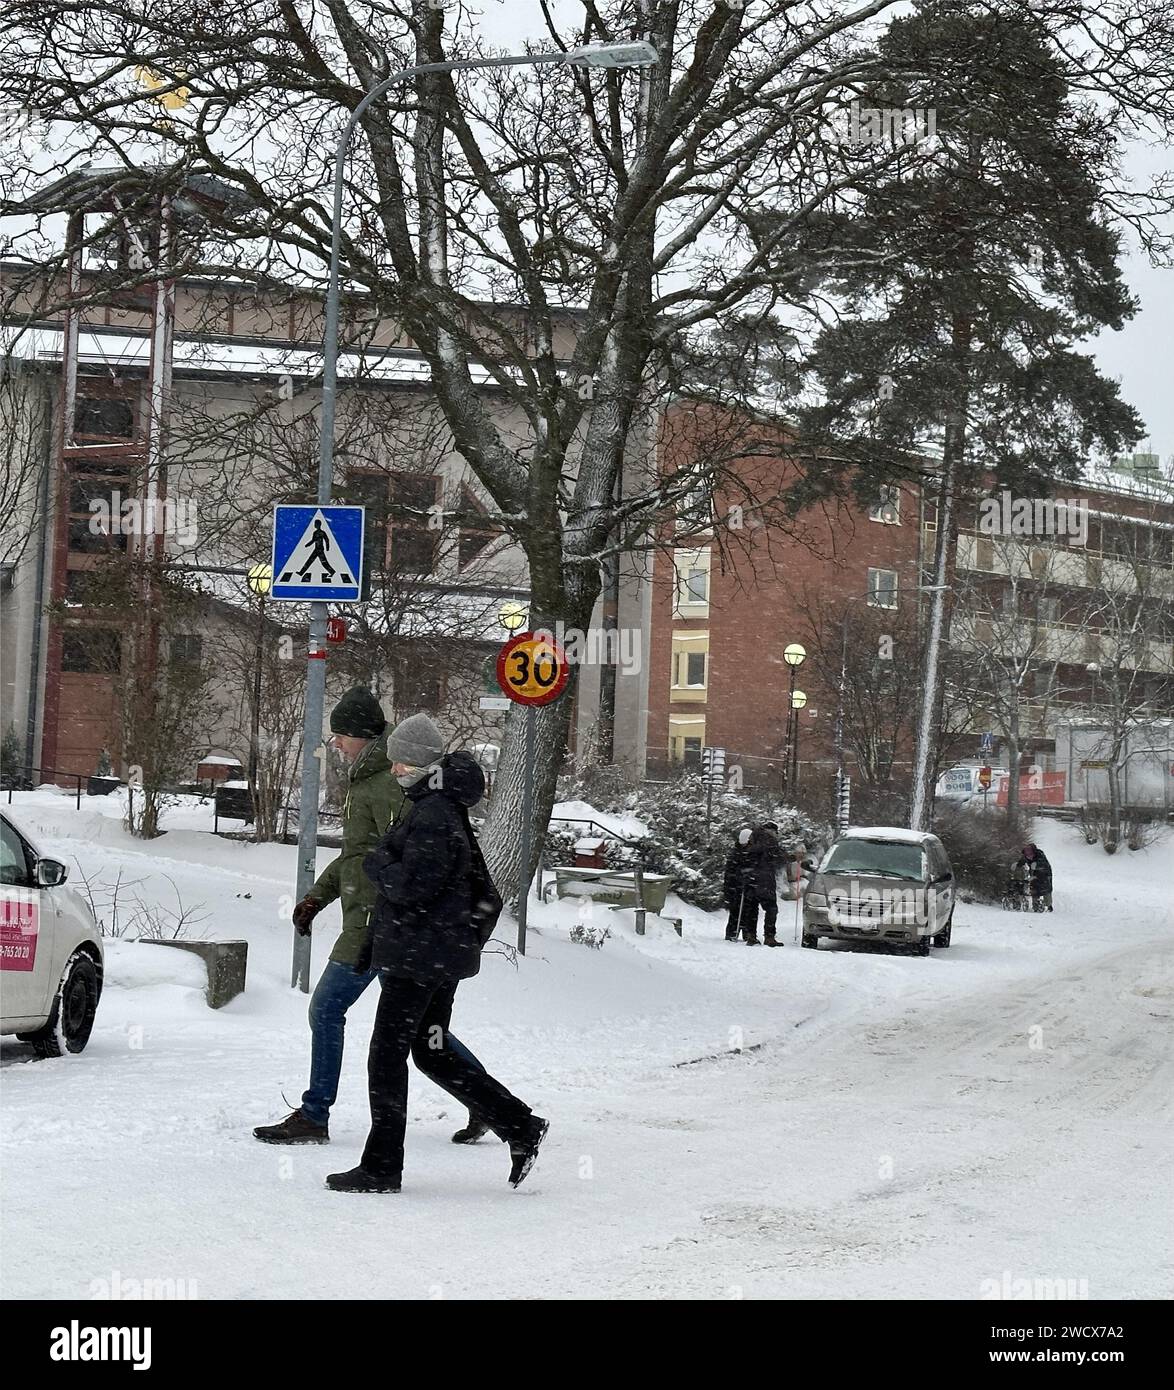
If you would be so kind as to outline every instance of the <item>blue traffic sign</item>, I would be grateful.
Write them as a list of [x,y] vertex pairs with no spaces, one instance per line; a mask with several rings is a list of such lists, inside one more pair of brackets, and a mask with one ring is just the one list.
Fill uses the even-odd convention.
[[274,511],[271,599],[291,601],[358,601],[361,595],[364,528],[364,508],[356,506],[310,506],[278,505]]

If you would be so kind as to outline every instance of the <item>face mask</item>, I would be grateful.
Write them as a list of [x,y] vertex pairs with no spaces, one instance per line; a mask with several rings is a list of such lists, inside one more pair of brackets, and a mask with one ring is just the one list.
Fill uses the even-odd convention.
[[416,769],[410,772],[395,775],[397,781],[402,788],[407,789],[413,786],[421,780],[427,774],[427,769]]

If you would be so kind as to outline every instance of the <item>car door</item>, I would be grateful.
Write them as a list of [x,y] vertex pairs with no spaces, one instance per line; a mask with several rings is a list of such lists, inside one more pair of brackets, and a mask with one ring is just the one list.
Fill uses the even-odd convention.
[[43,1023],[48,1010],[53,960],[53,925],[57,914],[35,882],[35,852],[8,820],[0,816],[0,1012],[5,1028]]

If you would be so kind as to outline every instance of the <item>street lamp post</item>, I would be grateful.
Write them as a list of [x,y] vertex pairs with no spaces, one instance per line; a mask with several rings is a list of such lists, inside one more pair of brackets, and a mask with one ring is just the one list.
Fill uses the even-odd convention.
[[[340,272],[344,170],[347,149],[359,121],[372,103],[393,87],[419,75],[514,66],[562,65],[612,68],[647,67],[659,61],[655,48],[645,41],[583,45],[569,51],[419,64],[396,71],[369,91],[353,109],[337,144],[334,163],[330,261],[325,307],[319,464],[316,505],[329,506],[332,491],[334,434],[340,306]],[[316,876],[317,828],[326,675],[325,671],[327,604],[315,601],[310,607],[298,850],[295,901],[301,901],[310,890]],[[294,932],[292,986],[309,992],[310,938]]]
[[786,750],[784,760],[784,780],[788,793],[793,793],[793,783],[790,767],[793,760],[794,742],[794,731],[797,721],[794,702],[797,670],[806,658],[807,652],[800,643],[791,643],[784,649],[783,660],[790,668],[790,678],[786,740]]
[[799,718],[799,712],[807,705],[807,696],[802,690],[793,690],[791,698],[793,726],[792,749],[791,796],[797,794],[799,761],[798,756],[800,723]]

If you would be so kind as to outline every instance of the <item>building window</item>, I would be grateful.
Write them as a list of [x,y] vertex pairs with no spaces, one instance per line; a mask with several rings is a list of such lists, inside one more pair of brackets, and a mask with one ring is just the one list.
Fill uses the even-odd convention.
[[701,737],[686,737],[681,740],[682,748],[682,760],[686,766],[699,766],[701,761],[702,741]]
[[486,521],[482,523],[476,519],[485,516],[484,509],[475,495],[466,485],[461,484],[461,500],[462,512],[471,519],[462,523],[459,528],[458,551],[458,563],[462,569],[476,560],[501,532]]
[[900,488],[896,485],[883,485],[878,490],[877,500],[869,509],[868,515],[870,520],[890,524],[900,524]]
[[689,605],[703,605],[708,603],[709,571],[707,553],[702,553],[678,552],[677,565],[677,603],[679,607]]
[[119,635],[110,628],[84,628],[67,631],[63,638],[62,672],[94,674],[115,674],[121,669],[121,644]]
[[125,442],[134,438],[134,408],[129,400],[100,396],[78,395],[75,406],[73,435],[75,439]]
[[170,642],[170,654],[172,662],[177,665],[196,667],[200,664],[202,653],[202,637],[197,634],[179,634],[172,636]]
[[436,522],[436,509],[440,479],[435,475],[394,474],[391,480],[392,517],[390,525],[390,565],[399,574],[430,575],[436,567],[437,553],[441,531]]
[[706,656],[704,652],[687,652],[681,654],[679,671],[680,677],[679,684],[691,687],[704,687],[706,683]]
[[867,602],[869,606],[890,609],[897,608],[897,572],[885,569],[868,568],[868,593]]
[[401,717],[420,712],[435,714],[441,710],[443,699],[442,681],[434,671],[435,655],[426,651],[409,649],[395,653],[392,662],[394,708]]

